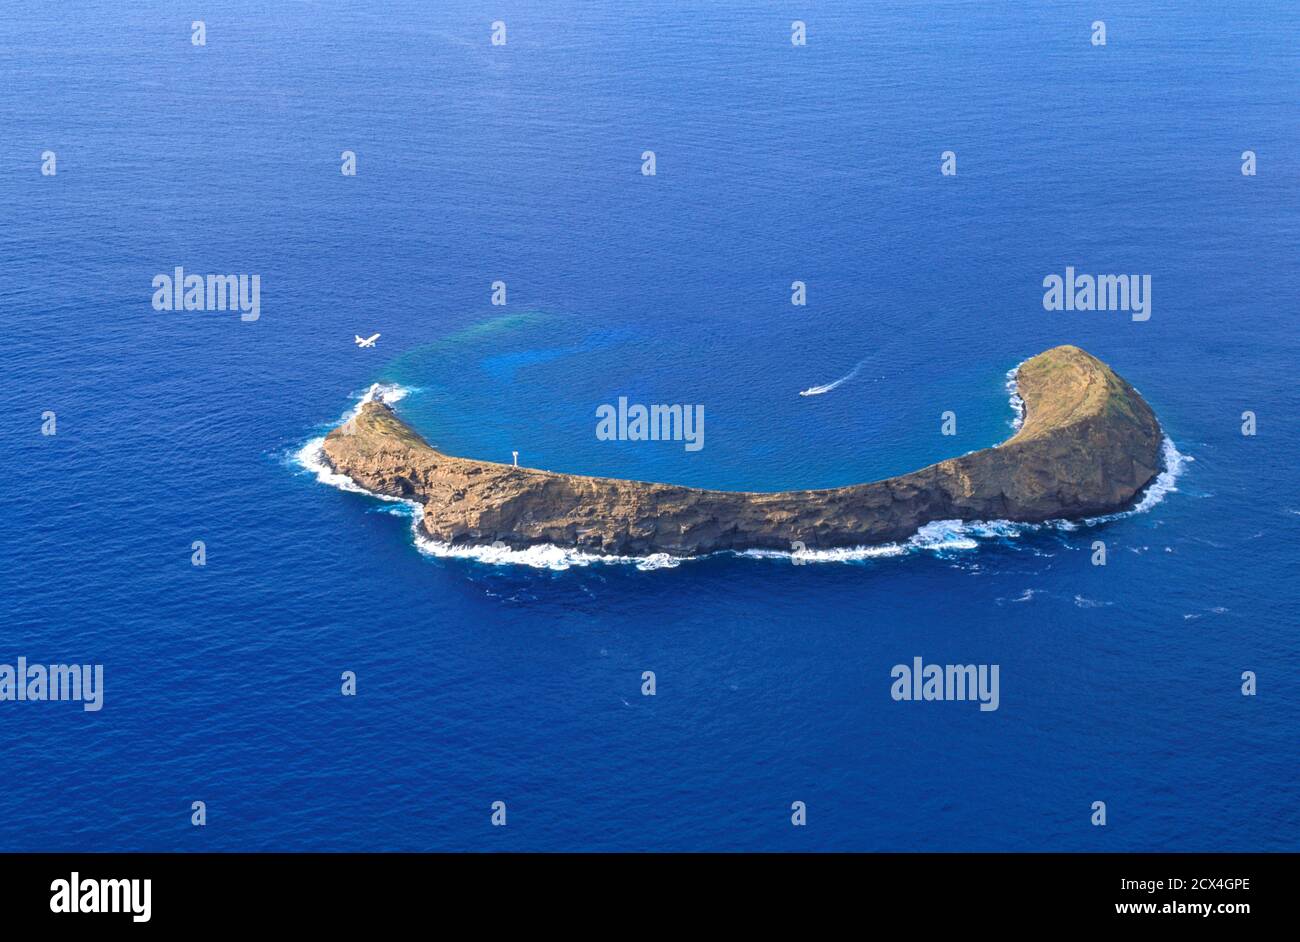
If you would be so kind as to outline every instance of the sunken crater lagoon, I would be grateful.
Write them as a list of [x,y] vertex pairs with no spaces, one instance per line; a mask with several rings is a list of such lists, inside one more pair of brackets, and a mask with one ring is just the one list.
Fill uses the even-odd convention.
[[768,492],[732,492],[619,479],[573,475],[447,455],[435,450],[382,400],[365,401],[353,416],[327,434],[321,451],[330,468],[371,493],[420,505],[418,527],[427,538],[455,546],[502,544],[515,550],[545,544],[611,556],[694,556],[722,551],[790,550],[797,542],[811,549],[848,548],[903,540],[928,523],[944,520],[1003,520],[1026,523],[1089,518],[1127,509],[1160,472],[1163,435],[1155,414],[1135,389],[1104,363],[1075,346],[1057,346],[1023,362],[1016,373],[1017,392],[1024,406],[1023,421],[1014,435],[1003,443],[884,480],[827,489]]

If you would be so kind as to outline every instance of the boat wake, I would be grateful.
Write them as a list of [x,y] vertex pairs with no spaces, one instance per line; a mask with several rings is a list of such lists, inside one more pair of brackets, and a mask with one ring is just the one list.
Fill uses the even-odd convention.
[[821,395],[833,390],[856,377],[863,365],[867,361],[863,360],[858,363],[848,374],[827,384],[818,386],[814,386],[800,392],[799,395],[804,397]]

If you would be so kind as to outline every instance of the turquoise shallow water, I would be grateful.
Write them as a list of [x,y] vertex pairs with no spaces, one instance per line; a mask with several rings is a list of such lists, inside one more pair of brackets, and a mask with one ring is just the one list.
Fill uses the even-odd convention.
[[[634,326],[609,328],[600,317],[532,311],[518,314],[484,314],[475,327],[403,353],[376,371],[376,379],[415,391],[401,403],[403,415],[449,453],[510,461],[510,451],[520,450],[523,464],[565,471],[731,489],[768,490],[807,486],[827,487],[884,477],[1003,439],[1012,433],[1005,374],[1017,361],[991,362],[978,369],[941,363],[909,363],[865,342],[855,363],[834,355],[829,366],[793,367],[779,349],[743,356],[723,368],[698,346],[698,338],[681,339]],[[700,406],[704,408],[704,446],[687,450],[684,442],[607,441],[596,436],[600,405],[617,406],[620,396],[632,403]],[[941,434],[942,412],[960,407],[957,442]],[[851,375],[833,396],[801,397],[798,392]],[[924,434],[916,434],[926,408]]]
[[[810,5],[810,46],[791,49],[787,10],[740,2],[699,8],[509,3],[487,15],[474,5],[247,9],[221,1],[208,7],[209,46],[188,45],[190,12],[160,5],[21,6],[0,24],[0,109],[4,346],[0,515],[0,658],[104,663],[105,707],[0,703],[5,849],[1298,850],[1295,428],[1297,165],[1295,10],[1267,2],[1193,11],[1169,2],[1101,13],[1077,3]],[[829,486],[882,477],[997,442],[1010,433],[1005,371],[1056,343],[1076,343],[1109,362],[1146,396],[1188,462],[1174,492],[1148,511],[1083,531],[1010,532],[903,554],[816,565],[724,556],[645,571],[633,565],[495,566],[419,552],[401,508],[322,485],[294,459],[377,381],[409,387],[398,412],[445,451],[568,471],[737,489]],[[1118,314],[1043,311],[1041,278],[1065,270],[1153,274],[1153,318],[1142,324]],[[890,700],[890,667],[913,659],[1001,665],[1000,709]],[[262,317],[152,310],[150,279],[173,269],[261,273]],[[706,447],[597,441],[594,410],[619,398],[705,406]],[[1105,50],[1085,40],[1098,15],[1110,26]],[[496,17],[511,28],[505,50],[486,44]],[[341,671],[357,672],[358,697],[338,696]],[[338,174],[341,150],[359,154],[355,179]],[[58,151],[58,176],[39,176],[44,149]],[[193,800],[208,802],[209,825],[189,826]],[[956,179],[937,172],[947,148],[959,153]],[[789,826],[792,801],[807,802],[808,827]],[[1245,148],[1259,154],[1259,176],[1239,174]],[[509,805],[509,827],[489,826],[495,800]],[[207,567],[189,565],[193,539],[208,544]],[[789,305],[793,280],[808,283],[808,306]],[[1258,673],[1259,696],[1240,695],[1242,671]],[[1108,543],[1109,565],[1089,565],[1095,538]],[[1105,829],[1087,823],[1095,800],[1110,809]],[[645,148],[659,156],[654,179],[638,173]],[[44,410],[58,412],[58,435],[39,435]],[[1242,411],[1258,414],[1259,435],[1240,435]],[[505,309],[489,303],[496,279],[510,286]],[[942,412],[957,413],[958,435],[940,435]],[[640,695],[644,670],[656,672],[657,696]],[[797,394],[853,373],[821,397]]]

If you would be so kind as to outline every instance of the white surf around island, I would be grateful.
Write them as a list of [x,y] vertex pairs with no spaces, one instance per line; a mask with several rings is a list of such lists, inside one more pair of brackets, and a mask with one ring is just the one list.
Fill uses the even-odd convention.
[[[313,474],[318,482],[342,491],[363,494],[393,505],[394,511],[409,518],[414,546],[422,553],[434,557],[467,559],[490,565],[520,565],[538,569],[561,570],[595,564],[632,564],[643,570],[675,567],[686,559],[661,553],[642,557],[613,556],[589,553],[546,543],[518,550],[501,544],[481,545],[454,545],[429,538],[421,528],[422,506],[419,502],[377,493],[364,488],[349,476],[337,472],[329,465],[324,452],[324,435],[310,439],[292,454],[292,463],[306,472]],[[419,389],[400,385],[375,383],[357,398],[356,404],[345,412],[331,427],[348,422],[366,402],[377,401],[393,405]]]
[[[765,559],[787,559],[799,563],[850,563],[929,552],[937,555],[977,550],[981,540],[1013,539],[1042,530],[1075,531],[1148,512],[1170,493],[1178,492],[1177,481],[1194,457],[1181,454],[1167,435],[1162,442],[1163,468],[1135,505],[1127,510],[1092,518],[1027,523],[1004,520],[981,521],[941,520],[925,524],[911,537],[901,542],[828,549],[809,548],[796,550],[753,549],[709,554]],[[376,493],[357,484],[352,478],[334,471],[324,456],[324,436],[312,438],[291,455],[291,463],[314,476],[318,482],[343,491],[362,494],[392,504],[394,512],[409,517],[413,542],[420,552],[431,557],[464,559],[490,565],[520,566],[557,571],[593,565],[633,565],[641,571],[675,568],[684,562],[708,558],[704,556],[678,557],[663,553],[640,556],[611,556],[546,543],[518,549],[499,543],[488,545],[457,545],[431,539],[421,530],[422,506],[419,502]],[[375,382],[333,426],[349,421],[366,402],[379,401],[393,405],[419,389]],[[1007,373],[1007,387],[1013,412],[1012,427],[1018,430],[1024,419],[1024,405],[1015,382],[1019,365]],[[857,370],[829,385],[830,389],[856,374]]]
[[[318,482],[346,491],[363,494],[392,503],[405,504],[412,502],[376,493],[360,486],[352,478],[334,471],[325,458],[323,449],[325,437],[320,435],[309,440],[292,455],[292,463],[315,475]],[[362,405],[373,400],[391,404],[401,401],[416,389],[395,384],[375,383],[359,396],[355,405],[342,414],[336,424],[343,424],[357,415]]]
[[1007,372],[1005,387],[1008,391],[1010,404],[1013,411],[1013,416],[1010,422],[1011,427],[1014,431],[1018,432],[1023,424],[1025,412],[1024,402],[1018,391],[1017,377],[1021,364],[1017,365]]

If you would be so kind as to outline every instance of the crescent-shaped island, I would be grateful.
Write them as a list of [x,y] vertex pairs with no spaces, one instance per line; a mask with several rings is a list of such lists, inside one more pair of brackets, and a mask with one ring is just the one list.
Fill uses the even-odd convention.
[[375,494],[416,501],[423,507],[420,525],[429,538],[455,545],[503,543],[516,549],[546,543],[608,555],[641,556],[657,553],[690,556],[728,550],[767,549],[789,551],[797,540],[812,550],[879,544],[905,539],[929,522],[954,519],[1035,522],[1092,517],[1126,509],[1160,472],[1163,434],[1153,412],[1135,389],[1099,360],[1075,346],[1059,346],[1032,357],[1020,366],[1015,378],[1025,411],[1022,426],[1006,442],[884,480],[829,489],[761,493],[716,491],[664,484],[572,475],[450,456],[435,450],[383,402],[369,401],[324,439],[323,454],[332,468]]

